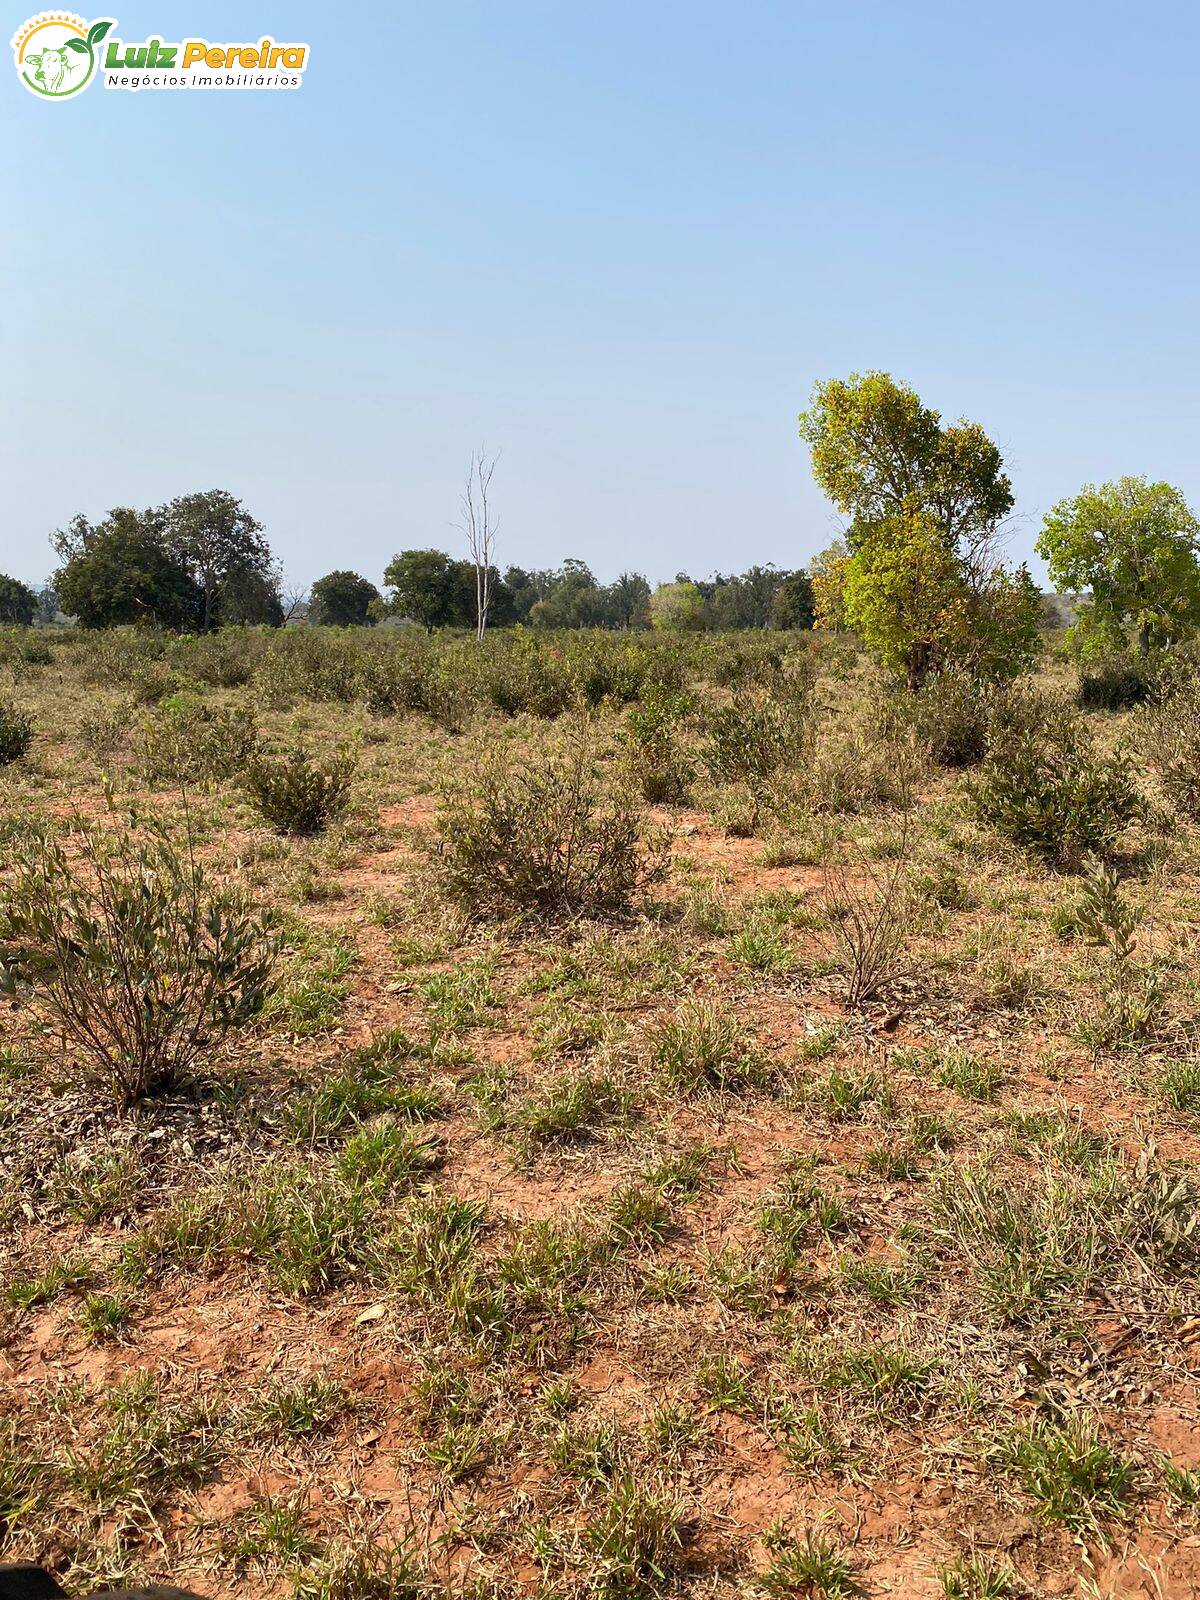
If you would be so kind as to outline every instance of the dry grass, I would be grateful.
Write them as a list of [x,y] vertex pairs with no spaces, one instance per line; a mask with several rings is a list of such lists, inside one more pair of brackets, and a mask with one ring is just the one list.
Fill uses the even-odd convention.
[[[672,746],[674,716],[655,720],[654,762],[690,772],[673,805],[639,811],[630,798],[628,700],[647,679],[640,656],[587,658],[584,640],[482,667],[464,645],[414,643],[412,660],[356,659],[354,641],[332,635],[324,657],[307,641],[161,648],[143,639],[56,640],[47,664],[5,642],[13,702],[35,729],[29,752],[0,769],[0,882],[9,882],[38,826],[73,850],[73,813],[103,825],[132,801],[178,829],[183,801],[145,756],[144,723],[163,694],[198,696],[197,727],[254,724],[266,747],[358,752],[347,808],[314,837],[282,837],[258,816],[236,775],[208,770],[187,800],[204,870],[276,916],[282,947],[264,1014],[201,1050],[186,1085],[122,1111],[87,1088],[21,993],[3,1012],[0,1054],[0,1559],[40,1558],[79,1586],[169,1577],[207,1593],[350,1600],[432,1591],[635,1598],[704,1594],[977,1596],[1190,1595],[1200,1590],[1197,1214],[1200,1096],[1194,1029],[1200,838],[1136,756],[1137,712],[1088,716],[1099,750],[1130,753],[1147,806],[1092,887],[1021,852],[979,820],[968,774],[887,744],[882,686],[839,645],[804,704],[803,739],[773,739],[769,785]],[[549,716],[587,704],[588,795],[619,797],[625,847],[672,837],[670,873],[651,896],[567,918],[465,916],[439,870],[437,818],[485,761],[515,772],[578,756],[578,720]],[[654,694],[686,695],[686,738],[729,705],[796,709],[766,642],[655,644]],[[1052,665],[1042,687],[1070,693],[1070,670]],[[242,684],[238,648],[259,657]]]

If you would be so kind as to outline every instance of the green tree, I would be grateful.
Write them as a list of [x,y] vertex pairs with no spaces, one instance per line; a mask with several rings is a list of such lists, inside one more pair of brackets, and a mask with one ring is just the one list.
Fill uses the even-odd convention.
[[16,578],[0,574],[0,624],[31,625],[38,612],[38,597],[31,588]]
[[652,626],[657,630],[670,631],[698,631],[704,627],[704,599],[697,584],[684,576],[671,583],[660,583],[651,595],[648,603]]
[[[172,552],[189,569],[201,591],[203,601],[201,623],[203,631],[234,621],[273,621],[275,608],[282,622],[282,609],[278,602],[278,583],[261,523],[227,490],[214,489],[178,497],[163,509],[165,538]],[[276,607],[272,608],[268,597],[273,593]]]
[[851,519],[850,544],[858,544],[872,526],[888,518],[918,516],[940,531],[948,547],[969,560],[1013,506],[1013,492],[998,449],[977,424],[964,421],[943,427],[939,412],[925,406],[912,388],[879,371],[817,384],[808,410],[800,415],[800,436],[811,446],[814,477],[835,505]]
[[959,561],[946,544],[943,530],[930,518],[895,516],[878,522],[846,563],[843,602],[847,624],[858,632],[867,648],[887,666],[904,672],[909,689],[916,691],[966,634],[969,592]]
[[815,618],[815,603],[813,586],[807,572],[797,571],[785,575],[773,594],[771,612],[771,623],[776,629],[812,630]]
[[1075,497],[1061,501],[1047,514],[1037,545],[1057,589],[1090,592],[1090,601],[1080,610],[1080,628],[1107,643],[1121,643],[1126,627],[1136,628],[1139,650],[1145,655],[1153,645],[1166,644],[1193,631],[1200,622],[1200,525],[1179,490],[1166,483],[1125,476],[1113,483],[1085,486]]
[[317,580],[312,587],[308,620],[314,623],[335,626],[368,626],[373,620],[371,605],[380,599],[379,591],[371,582],[353,571],[337,570]]
[[384,583],[391,591],[389,605],[393,615],[410,620],[432,631],[440,627],[469,625],[471,618],[464,606],[465,595],[458,563],[445,553],[434,549],[402,551],[393,558],[384,571]]
[[154,512],[139,513],[129,508],[117,508],[100,525],[88,526],[53,582],[61,609],[88,629],[135,623],[151,623],[178,630],[198,628],[204,615],[204,594],[184,563],[164,543],[159,515]]

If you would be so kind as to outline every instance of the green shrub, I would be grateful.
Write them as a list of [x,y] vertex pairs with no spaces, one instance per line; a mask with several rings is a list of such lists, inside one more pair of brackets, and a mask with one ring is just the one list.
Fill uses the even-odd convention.
[[181,782],[200,782],[233,776],[243,771],[256,759],[261,741],[251,713],[244,707],[215,711],[190,694],[177,694],[164,699],[143,725],[141,767],[148,779]]
[[1015,843],[1061,866],[1076,866],[1088,853],[1102,856],[1111,852],[1123,830],[1145,810],[1126,758],[1099,755],[1078,723],[1065,719],[1051,732],[1020,725],[994,745],[973,796],[980,817]]
[[690,697],[654,685],[647,688],[640,701],[630,708],[626,725],[626,760],[631,774],[640,787],[643,796],[649,803],[680,804],[686,802],[696,767],[689,751],[684,748],[684,725],[690,709]]
[[1122,710],[1144,703],[1152,694],[1158,673],[1158,658],[1154,655],[1141,656],[1126,652],[1117,652],[1092,659],[1081,666],[1078,699],[1079,705],[1085,709]]
[[912,721],[918,737],[937,766],[953,769],[969,767],[981,762],[987,752],[989,725],[997,695],[995,686],[977,680],[962,672],[951,670],[932,676],[915,697],[910,697]]
[[0,702],[0,766],[12,763],[24,755],[32,742],[33,728],[31,720],[13,705]]
[[249,764],[246,779],[247,792],[263,818],[280,833],[298,836],[309,836],[320,832],[346,809],[355,763],[349,754],[340,752],[321,758],[313,758],[301,745],[283,756],[259,755]]
[[439,820],[439,840],[435,849],[447,895],[471,914],[491,917],[526,916],[552,920],[585,917],[616,920],[630,913],[648,888],[662,881],[668,868],[664,843],[642,840],[643,815],[628,797],[605,788],[583,738],[574,738],[566,753],[521,768],[496,760],[446,797]]
[[264,919],[253,915],[240,892],[210,884],[188,841],[179,847],[157,821],[107,834],[84,832],[77,853],[68,854],[59,840],[41,836],[11,886],[0,946],[0,991],[19,997],[27,994],[74,1049],[79,1060],[125,1103],[173,1086],[224,1033],[258,1016],[266,1000],[275,947]]
[[1191,678],[1167,693],[1159,695],[1139,716],[1135,736],[1141,754],[1157,777],[1167,798],[1182,815],[1194,821],[1200,820],[1200,681]]
[[717,783],[743,783],[759,785],[773,777],[782,768],[796,764],[810,735],[811,721],[806,698],[802,694],[782,700],[744,694],[707,715],[708,739],[702,755],[709,775]]

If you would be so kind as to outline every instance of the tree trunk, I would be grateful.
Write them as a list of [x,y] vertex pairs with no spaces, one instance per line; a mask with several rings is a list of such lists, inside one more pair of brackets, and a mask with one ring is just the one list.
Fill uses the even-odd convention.
[[1140,655],[1145,656],[1149,654],[1151,633],[1149,620],[1144,620],[1139,624],[1138,637],[1138,647]]

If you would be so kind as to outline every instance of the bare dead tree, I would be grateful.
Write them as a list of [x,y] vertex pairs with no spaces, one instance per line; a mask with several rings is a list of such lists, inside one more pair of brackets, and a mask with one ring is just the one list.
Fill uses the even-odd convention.
[[462,530],[466,535],[470,556],[475,568],[477,620],[476,640],[482,641],[485,634],[491,597],[494,545],[497,528],[490,503],[490,485],[499,456],[492,457],[489,461],[482,447],[472,454],[461,502],[463,515]]
[[281,576],[280,580],[279,595],[285,625],[303,618],[307,611],[309,602],[309,589],[301,584],[292,582]]

